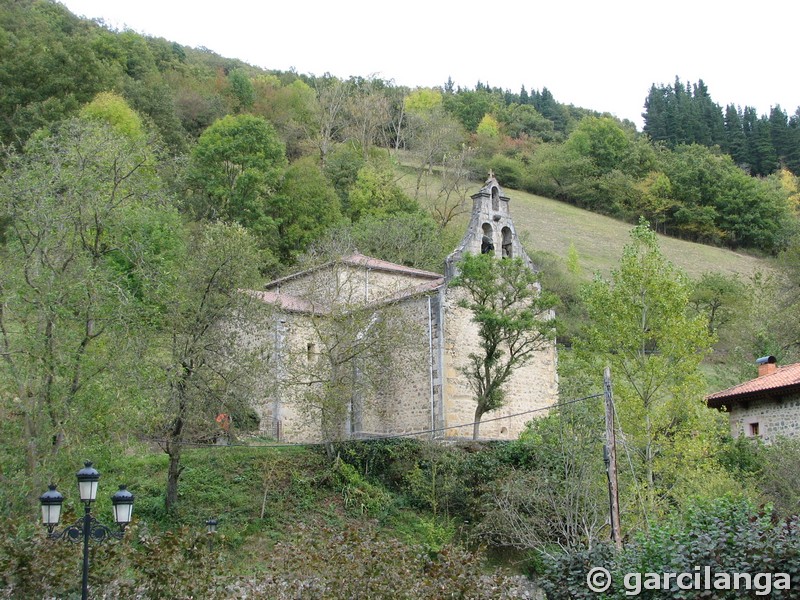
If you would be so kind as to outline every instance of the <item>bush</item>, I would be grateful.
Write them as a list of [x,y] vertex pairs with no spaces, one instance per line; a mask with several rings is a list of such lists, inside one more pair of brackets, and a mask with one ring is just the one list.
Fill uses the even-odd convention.
[[[630,597],[631,588],[625,580],[625,574],[639,573],[644,581],[646,573],[696,573],[698,566],[702,574],[707,566],[712,574],[712,585],[716,574],[748,573],[754,578],[753,587],[750,591],[740,590],[695,590],[680,589],[673,577],[669,593],[671,599],[710,597],[720,600],[748,597],[764,597],[764,587],[756,588],[755,576],[759,573],[787,573],[795,590],[800,584],[800,518],[794,517],[785,521],[776,521],[770,509],[760,510],[747,501],[722,498],[709,502],[695,503],[684,515],[676,515],[642,535],[617,554],[606,544],[561,555],[546,565],[542,586],[551,598],[596,598],[587,585],[587,575],[592,567],[605,567],[612,575],[613,584],[604,597],[611,599]],[[790,590],[772,589],[769,597],[774,599],[795,598]],[[638,598],[662,598],[665,592],[642,590]]]
[[42,531],[27,530],[25,526],[12,520],[4,519],[0,524],[0,592],[0,598],[12,598],[21,600],[45,598],[49,595],[63,597],[66,593],[80,591],[80,552],[74,545],[48,540]]
[[794,439],[780,439],[771,445],[763,448],[760,454],[763,461],[762,469],[759,477],[760,486],[768,500],[772,501],[776,513],[783,518],[800,514],[800,472],[797,467],[800,462],[800,440]]
[[350,599],[354,598],[431,599],[461,598],[480,599],[517,597],[503,573],[484,575],[483,556],[452,546],[444,547],[433,559],[420,547],[406,545],[396,540],[381,538],[375,530],[360,528],[313,530],[297,527],[291,534],[291,542],[277,544],[266,559],[268,575],[261,580],[254,580],[246,597],[276,599],[303,598]]
[[365,480],[353,466],[337,458],[332,467],[334,485],[341,490],[342,497],[346,508],[359,514],[367,514],[375,516],[386,510],[391,503],[391,497],[385,490]]

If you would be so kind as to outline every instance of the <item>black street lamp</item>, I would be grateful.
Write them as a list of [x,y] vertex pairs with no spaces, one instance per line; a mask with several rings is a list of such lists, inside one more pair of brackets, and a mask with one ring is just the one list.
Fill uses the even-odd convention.
[[213,518],[206,521],[207,531],[208,534],[215,534],[217,530],[218,521]]
[[216,518],[211,518],[206,521],[208,541],[208,545],[209,551],[213,551],[213,540],[217,532],[217,528],[218,522]]
[[47,491],[40,496],[43,523],[48,529],[48,537],[52,539],[65,539],[73,543],[83,543],[82,600],[88,600],[89,542],[90,538],[97,542],[103,542],[108,536],[119,540],[123,537],[125,528],[131,520],[134,500],[133,494],[127,490],[125,485],[120,485],[119,489],[112,497],[114,519],[119,527],[119,531],[115,531],[95,519],[91,514],[91,503],[95,502],[100,474],[92,466],[92,462],[86,461],[84,468],[78,471],[77,475],[80,499],[85,508],[84,516],[60,532],[54,531],[60,520],[63,496],[52,483]]

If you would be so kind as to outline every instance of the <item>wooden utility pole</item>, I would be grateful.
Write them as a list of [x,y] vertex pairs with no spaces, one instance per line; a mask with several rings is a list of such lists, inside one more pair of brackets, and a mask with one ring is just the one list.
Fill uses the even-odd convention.
[[622,541],[620,519],[618,486],[616,452],[613,399],[610,368],[606,367],[604,373],[605,416],[606,426],[606,445],[604,449],[604,459],[608,478],[611,528],[612,537],[618,550],[622,550]]

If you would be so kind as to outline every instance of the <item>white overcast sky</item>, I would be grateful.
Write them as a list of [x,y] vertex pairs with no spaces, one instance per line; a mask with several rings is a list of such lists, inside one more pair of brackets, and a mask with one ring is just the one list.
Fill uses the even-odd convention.
[[450,76],[458,86],[473,88],[478,81],[517,92],[523,84],[529,90],[547,87],[559,102],[610,113],[634,121],[640,128],[644,99],[652,83],[670,84],[677,75],[685,83],[704,79],[714,101],[724,107],[729,104],[754,106],[761,115],[778,103],[791,116],[800,104],[800,80],[797,75],[799,2],[795,0],[763,0],[745,3],[734,0],[538,0],[490,0],[486,2],[439,0],[365,1],[265,0],[61,0],[75,15],[101,19],[114,28],[125,28],[194,47],[204,46],[223,56],[238,59],[260,67],[320,75],[327,72],[340,77],[376,75],[410,87],[442,85]]

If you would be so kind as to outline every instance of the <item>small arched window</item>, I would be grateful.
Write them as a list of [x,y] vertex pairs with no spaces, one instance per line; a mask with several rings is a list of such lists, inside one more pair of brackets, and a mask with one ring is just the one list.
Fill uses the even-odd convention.
[[484,223],[482,226],[483,236],[482,234],[481,249],[481,254],[494,254],[495,251],[494,246],[494,242],[493,238],[494,234],[492,227],[489,223]]
[[509,227],[504,227],[502,230],[502,258],[512,258],[513,254],[513,238],[511,230]]
[[499,211],[499,191],[497,187],[493,186],[491,191],[492,203],[492,211]]

